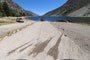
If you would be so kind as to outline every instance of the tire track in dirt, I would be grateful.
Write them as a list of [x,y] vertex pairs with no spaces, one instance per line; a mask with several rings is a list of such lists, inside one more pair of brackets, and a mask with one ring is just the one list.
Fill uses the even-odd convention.
[[29,56],[35,53],[37,53],[32,57],[36,57],[34,56],[39,55],[37,54],[41,52],[45,50],[44,49],[53,38],[52,36],[51,38],[50,38],[42,43],[36,46],[32,51],[33,52],[31,52],[27,55]]
[[12,50],[8,52],[7,56],[11,55],[13,53],[19,49],[20,48],[28,44],[30,41],[26,43]]
[[56,60],[58,56],[59,52],[58,49],[61,39],[63,35],[64,34],[60,35],[60,36],[57,41],[55,45],[49,50],[47,54],[51,56]]

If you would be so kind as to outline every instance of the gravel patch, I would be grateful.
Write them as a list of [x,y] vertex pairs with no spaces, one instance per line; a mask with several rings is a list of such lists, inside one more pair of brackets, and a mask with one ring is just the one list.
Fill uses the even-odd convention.
[[77,45],[85,52],[88,53],[90,53],[90,26],[89,25],[85,25],[73,23],[68,23],[56,22],[52,22],[51,24],[60,31],[64,32],[65,36],[67,36]]

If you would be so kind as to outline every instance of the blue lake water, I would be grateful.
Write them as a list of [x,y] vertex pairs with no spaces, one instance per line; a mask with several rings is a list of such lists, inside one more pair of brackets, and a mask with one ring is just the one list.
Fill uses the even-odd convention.
[[27,17],[25,18],[30,20],[37,21],[41,21],[39,20],[44,19],[46,21],[51,21],[52,22],[62,20],[64,19],[69,20],[73,22],[80,23],[90,23],[90,17],[74,17],[62,16],[36,16],[32,17]]
[[25,19],[35,20],[33,21],[38,21],[42,19],[44,19],[46,21],[55,21],[64,19],[66,17],[56,16],[42,16],[44,17],[40,16],[37,16],[33,17],[28,17]]

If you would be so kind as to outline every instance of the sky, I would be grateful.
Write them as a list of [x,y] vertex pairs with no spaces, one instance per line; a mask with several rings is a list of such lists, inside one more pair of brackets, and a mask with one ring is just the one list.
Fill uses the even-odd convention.
[[66,0],[14,0],[16,3],[26,10],[31,11],[37,14],[42,15],[57,8],[61,6],[68,1]]

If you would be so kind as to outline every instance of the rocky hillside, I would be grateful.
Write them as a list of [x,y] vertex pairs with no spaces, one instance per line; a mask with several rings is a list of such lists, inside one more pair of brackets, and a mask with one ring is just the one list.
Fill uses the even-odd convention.
[[[64,5],[56,9],[45,14],[47,16],[75,16],[76,15],[77,17],[79,13],[79,16],[85,16],[89,15],[90,10],[89,12],[90,9],[90,4],[89,6],[90,0],[68,0]],[[83,13],[81,15],[80,14],[80,13],[74,11],[78,11],[79,9],[79,12]],[[71,14],[72,12],[73,14],[73,15]],[[84,7],[86,8],[83,8]],[[81,9],[81,10],[80,11],[80,9]],[[85,12],[83,12],[83,11],[84,11]]]
[[14,9],[25,10],[22,8],[12,0],[0,0],[1,4],[3,2],[7,2],[9,6],[10,7]]
[[23,14],[27,16],[27,15],[32,16],[33,16],[37,15],[32,12],[28,11],[25,10],[12,0],[0,0],[0,3],[6,2],[10,8],[16,11],[18,15]]

